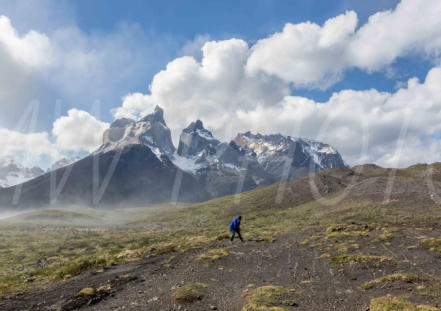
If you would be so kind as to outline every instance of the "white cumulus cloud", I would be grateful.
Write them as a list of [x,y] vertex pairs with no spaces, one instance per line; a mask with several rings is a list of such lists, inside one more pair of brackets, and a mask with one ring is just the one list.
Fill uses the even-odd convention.
[[369,18],[368,22],[359,29],[349,43],[347,56],[349,65],[367,69],[371,71],[379,69],[391,63],[401,56],[407,55],[411,53],[422,53],[428,56],[437,56],[441,51],[441,20],[439,17],[441,14],[441,2],[436,0],[434,1],[420,0],[402,0],[395,9],[376,13]]
[[349,68],[360,68],[370,72],[380,70],[394,62],[397,58],[414,53],[419,53],[426,56],[439,56],[441,49],[441,1],[413,0],[402,0],[395,9],[379,12],[371,16],[366,23],[356,30],[357,16],[355,12],[351,11],[328,20],[321,26],[310,22],[295,24],[287,23],[282,31],[260,40],[252,47],[252,51],[247,64],[247,69],[253,73],[261,71],[281,78],[297,87],[327,88],[342,78],[343,71]]
[[53,60],[53,55],[50,41],[48,37],[35,31],[30,31],[23,35],[18,34],[8,17],[1,15],[0,18],[0,109],[5,108],[8,106],[19,107],[17,103],[30,100],[32,98],[26,98],[26,94],[33,84],[33,76],[39,71],[48,67]]
[[51,133],[46,131],[36,132],[23,132],[16,130],[11,130],[4,128],[0,128],[0,143],[2,147],[0,150],[0,158],[11,157],[17,160],[18,162],[27,166],[47,166],[59,159],[66,157],[72,157],[96,150],[102,143],[103,132],[109,127],[109,124],[98,120],[88,112],[76,109],[70,109],[66,116],[62,116],[54,121]]
[[262,131],[266,133],[279,132],[295,136],[307,137],[327,142],[336,147],[350,164],[367,163],[371,162],[390,167],[404,166],[419,162],[432,162],[440,160],[441,146],[438,136],[441,132],[441,67],[434,67],[427,75],[425,81],[421,82],[414,78],[410,79],[407,86],[398,90],[394,93],[380,92],[374,89],[361,91],[345,90],[333,94],[326,103],[317,102],[303,97],[287,96],[278,104],[270,107],[260,106],[256,108],[247,110],[239,110],[237,114],[232,116],[231,122],[237,123],[254,131]]
[[269,37],[258,41],[252,48],[252,52],[247,63],[247,70],[251,73],[262,72],[279,77],[298,86],[320,87],[325,88],[339,79],[343,69],[348,65],[344,56],[347,46],[353,35],[357,24],[357,16],[355,12],[350,11],[329,20],[322,26],[309,22],[298,24],[286,24],[282,32],[276,33]]
[[91,152],[101,145],[104,131],[109,127],[109,124],[98,120],[87,112],[76,109],[72,109],[68,111],[68,115],[58,118],[53,125],[52,133],[56,139],[56,144],[59,149],[66,151],[84,151]]
[[[116,25],[114,30],[106,33],[98,31],[85,32],[74,23],[61,24],[58,28],[44,27],[45,31],[40,30],[42,21],[30,28],[28,22],[23,22],[20,14],[15,14],[15,20],[0,14],[0,126],[13,127],[14,119],[20,118],[20,114],[31,100],[39,100],[50,110],[58,99],[68,103],[76,103],[78,109],[87,109],[90,103],[98,100],[110,106],[135,85],[157,71],[162,60],[169,59],[168,55],[172,53],[171,47],[175,44],[164,35],[158,41],[157,34],[145,30],[140,25],[122,22]],[[19,3],[11,2],[0,4],[0,11],[5,7],[15,7],[26,17],[34,14],[40,16],[46,3],[49,7],[57,6],[49,0],[42,3],[38,1],[31,1],[26,5],[39,7],[33,11],[25,9]],[[68,16],[71,12],[60,11],[59,14]]]
[[207,42],[202,48],[203,56],[200,62],[192,57],[185,56],[176,59],[169,63],[166,69],[156,74],[150,87],[151,94],[134,93],[123,97],[123,106],[114,110],[115,117],[126,117],[135,118],[150,113],[155,105],[159,105],[164,108],[170,127],[174,129],[181,129],[196,118],[202,118],[211,124],[214,129],[224,130],[233,129],[234,124],[229,123],[229,114],[241,107],[254,107],[258,105],[269,105],[280,100],[289,93],[289,86],[280,79],[263,74],[249,76],[245,69],[249,53],[248,45],[244,40],[232,39],[231,40]]
[[45,157],[52,161],[60,158],[60,151],[51,143],[50,138],[47,132],[24,133],[3,128],[0,128],[0,140],[2,147],[0,150],[0,158],[11,157],[19,160],[21,164],[33,166],[33,165],[37,165],[40,160]]
[[86,153],[95,151],[102,143],[103,134],[110,124],[98,120],[88,112],[76,109],[70,109],[66,115],[56,119],[53,124],[51,132],[44,131],[38,132],[23,132],[16,130],[11,130],[4,128],[0,128],[0,143],[2,147],[0,150],[0,159],[7,157],[11,157],[21,164],[28,166],[40,166],[47,167],[52,163],[63,158],[68,158],[76,156],[82,156]]
[[0,47],[16,62],[22,65],[26,66],[39,68],[49,64],[52,60],[52,54],[50,39],[45,35],[32,30],[22,36],[20,36],[12,25],[10,19],[2,14],[0,17]]
[[[151,112],[156,104],[165,108],[165,117],[172,131],[175,142],[182,128],[199,118],[221,139],[229,140],[238,132],[249,130],[271,133],[275,132],[318,139],[333,144],[350,164],[373,162],[389,166],[403,166],[414,162],[438,160],[441,149],[438,137],[441,131],[441,67],[436,65],[441,49],[441,1],[403,0],[394,9],[376,13],[363,25],[358,25],[357,13],[350,11],[329,19],[321,25],[310,22],[295,24],[287,23],[282,30],[258,41],[250,46],[245,40],[237,39],[205,42],[209,37],[197,37],[183,49],[182,53],[191,55],[176,58],[153,77],[147,93],[135,93],[124,95],[122,106],[112,110],[115,117],[138,118]],[[49,35],[33,31],[21,34],[16,31],[7,17],[1,16],[0,21],[0,104],[17,101],[32,79],[43,80],[64,95],[75,96],[80,93],[103,96],[144,70],[146,48],[137,49],[137,38],[145,38],[143,31],[132,25],[121,25],[117,32],[107,35],[100,33],[84,34],[76,25],[54,31]],[[381,92],[374,89],[358,91],[344,90],[334,93],[326,102],[316,102],[310,99],[293,95],[297,88],[326,88],[343,78],[347,69],[356,68],[370,72],[386,69],[399,58],[415,54],[430,59],[436,63],[423,82],[411,78],[406,85],[397,85],[396,92]],[[101,143],[102,133],[109,125],[84,111],[73,109],[54,122],[51,134],[45,132],[26,134],[14,132],[19,143],[29,135],[41,143],[41,152],[33,151],[38,155],[56,155],[68,151],[92,151]],[[7,140],[13,146],[3,153],[11,153],[19,147]],[[198,54],[194,51],[197,46],[203,46]],[[399,137],[406,140],[400,144]]]
[[[434,65],[423,82],[411,78],[407,85],[399,85],[394,93],[381,92],[374,89],[358,91],[344,90],[335,93],[325,102],[316,102],[310,99],[292,95],[298,87],[325,88],[342,78],[346,69],[355,67],[370,72],[385,68],[394,62],[397,58],[417,53],[422,57],[432,57],[435,63],[441,47],[441,1],[403,0],[395,9],[377,13],[371,16],[365,24],[357,27],[358,19],[356,13],[349,11],[328,20],[322,25],[307,22],[298,24],[286,24],[283,30],[258,41],[251,48],[245,41],[238,39],[205,42],[202,48],[202,58],[180,57],[170,62],[165,69],[155,75],[146,94],[139,93],[129,94],[124,97],[122,106],[113,110],[114,116],[137,118],[151,112],[156,104],[165,108],[165,116],[176,142],[181,129],[196,119],[201,119],[220,139],[229,140],[238,132],[249,130],[270,133],[278,132],[289,135],[313,138],[327,142],[337,147],[350,164],[373,162],[388,166],[403,166],[419,160],[430,162],[439,159],[440,144],[437,136],[441,130],[441,67]],[[401,136],[407,143],[398,143]]]

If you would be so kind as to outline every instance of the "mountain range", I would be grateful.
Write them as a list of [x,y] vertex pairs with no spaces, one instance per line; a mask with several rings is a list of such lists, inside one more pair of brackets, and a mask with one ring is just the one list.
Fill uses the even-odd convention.
[[5,188],[17,185],[23,183],[27,181],[35,178],[43,174],[63,167],[73,163],[81,159],[79,157],[69,158],[63,158],[53,163],[50,168],[45,171],[41,168],[37,166],[31,167],[26,167],[16,162],[13,158],[9,157],[0,158],[0,188]]
[[0,187],[4,188],[22,183],[35,177],[39,176],[45,172],[41,168],[37,167],[28,168],[21,165],[22,164],[16,163],[11,157],[0,158]]
[[164,119],[164,112],[158,105],[152,114],[146,116],[137,121],[125,118],[115,120],[105,132],[103,136],[103,144],[94,152],[88,156],[73,163],[66,159],[53,166],[49,172],[38,171],[35,178],[6,189],[0,189],[0,207],[12,208],[44,207],[50,204],[72,204],[118,206],[141,205],[170,202],[195,202],[250,190],[262,185],[268,185],[283,179],[300,177],[308,173],[330,168],[347,167],[339,152],[330,145],[302,138],[296,138],[279,134],[269,135],[254,134],[250,132],[240,133],[230,142],[223,142],[215,138],[199,119],[182,130],[177,148],[173,144],[170,131]]

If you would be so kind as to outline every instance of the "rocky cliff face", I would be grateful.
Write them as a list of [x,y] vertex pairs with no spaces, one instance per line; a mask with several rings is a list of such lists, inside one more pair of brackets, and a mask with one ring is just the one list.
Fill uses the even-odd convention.
[[258,186],[251,174],[247,174],[247,170],[243,165],[245,153],[233,143],[223,143],[213,137],[212,133],[204,128],[203,124],[199,119],[184,129],[181,135],[177,153],[173,158],[174,163],[184,169],[196,176],[207,192],[213,197],[231,194],[240,191],[250,190]]
[[124,147],[133,144],[142,144],[149,147],[154,153],[173,155],[175,148],[172,142],[170,130],[166,124],[163,115],[163,110],[157,106],[152,114],[146,116],[137,122],[126,118],[115,120],[111,125],[109,129],[105,131],[103,139],[103,145],[94,153],[99,153]]
[[211,132],[207,130],[203,127],[203,123],[199,120],[195,121],[197,122],[192,122],[188,127],[183,130],[181,134],[177,152],[179,156],[183,156],[190,157],[195,156],[207,149],[214,148],[221,142],[214,138]]
[[197,176],[209,193],[216,196],[252,189],[259,185],[274,183],[282,179],[299,177],[309,173],[329,168],[347,166],[337,151],[329,145],[306,139],[287,137],[280,134],[270,135],[253,134],[249,132],[239,134],[229,143],[221,142],[213,137],[212,133],[204,128],[203,124],[199,119],[184,129],[180,137],[178,152],[173,159],[180,159],[175,164],[183,169]]
[[234,142],[240,146],[253,151],[259,164],[267,173],[280,180],[282,178],[293,178],[301,176],[313,171],[317,171],[330,168],[341,167],[347,167],[340,154],[334,148],[327,144],[306,139],[289,137],[280,134],[270,135],[253,134],[249,132],[237,134]]

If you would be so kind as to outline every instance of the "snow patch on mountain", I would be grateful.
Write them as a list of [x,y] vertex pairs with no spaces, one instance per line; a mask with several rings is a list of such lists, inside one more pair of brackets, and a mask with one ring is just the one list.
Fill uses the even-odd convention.
[[[116,192],[127,193],[135,196],[143,201],[162,202],[167,199],[164,193],[173,190],[177,172],[182,173],[182,191],[183,201],[194,201],[228,195],[236,193],[240,185],[240,191],[247,191],[262,185],[269,185],[287,178],[295,178],[324,169],[347,166],[337,151],[330,145],[315,141],[276,134],[270,135],[254,134],[250,132],[240,133],[231,142],[222,142],[216,139],[209,130],[204,128],[202,121],[198,120],[192,123],[182,131],[177,149],[173,146],[170,130],[165,123],[163,110],[157,106],[153,112],[137,121],[126,118],[115,120],[105,132],[103,136],[103,143],[99,149],[73,167],[72,178],[68,187],[73,193],[91,178],[91,171],[94,165],[93,156],[105,157],[106,163],[114,158],[115,151],[121,151],[122,161],[117,165],[118,173],[112,177],[112,194],[107,197],[113,201]],[[13,163],[12,159],[4,159],[0,165],[0,186],[8,186],[17,184],[42,174],[42,170],[37,168],[27,169]],[[31,196],[38,196],[49,189],[50,178],[46,175],[34,183],[30,182],[24,187],[37,189]],[[77,159],[62,159],[51,167],[55,169],[68,165]]]
[[340,166],[348,166],[343,160],[341,162],[337,161],[333,161],[334,158],[340,157],[337,151],[331,146],[327,144],[307,139],[300,139],[305,143],[301,145],[305,152],[310,155],[316,165],[317,165],[322,169],[332,168]]
[[176,153],[172,156],[171,160],[173,164],[182,170],[192,174],[196,174],[198,170],[205,166],[202,165],[197,163],[198,157],[187,157],[181,156]]
[[248,169],[229,163],[223,163],[223,166],[230,169],[240,172],[241,171],[245,171]]
[[[208,176],[217,176],[210,178],[235,178],[242,175],[245,170],[254,180],[265,183],[271,183],[287,177],[293,178],[304,175],[311,171],[337,167],[346,165],[337,151],[330,145],[312,140],[274,134],[270,135],[254,134],[250,132],[240,133],[230,143],[222,142],[216,139],[209,130],[205,129],[201,119],[190,123],[181,133],[177,150],[172,143],[170,131],[164,119],[164,112],[160,107],[156,107],[154,112],[136,121],[129,119],[121,119],[115,120],[104,134],[103,144],[96,153],[105,152],[133,144],[141,144],[149,148],[161,162],[165,161],[184,171],[204,180]],[[288,160],[290,164],[288,175],[284,171]]]
[[206,130],[197,129],[195,132],[196,133],[201,137],[208,140],[215,140],[212,136],[211,132],[210,132]]
[[282,170],[286,161],[290,161],[291,165],[289,173],[291,177],[297,177],[309,172],[324,169],[347,166],[337,151],[330,145],[308,139],[285,136],[280,134],[264,135],[257,133],[246,132],[237,135],[234,141],[243,148],[247,148],[254,151],[257,157],[257,161],[266,172],[274,177],[279,178],[288,174]]

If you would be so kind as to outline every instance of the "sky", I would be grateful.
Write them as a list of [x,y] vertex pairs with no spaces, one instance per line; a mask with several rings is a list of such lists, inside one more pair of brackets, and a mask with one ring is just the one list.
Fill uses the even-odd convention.
[[156,104],[164,108],[166,121],[177,145],[181,130],[197,118],[221,140],[229,141],[239,132],[250,131],[265,134],[278,133],[326,142],[335,147],[350,165],[373,163],[388,167],[403,167],[418,163],[429,163],[441,160],[441,2],[437,0],[373,0],[369,1],[329,0],[178,1],[54,0],[1,0],[0,6],[0,157],[10,157],[27,166],[39,165],[44,168],[62,157],[84,156],[98,148],[101,143],[103,133],[116,118],[126,117],[137,119],[152,112]]

